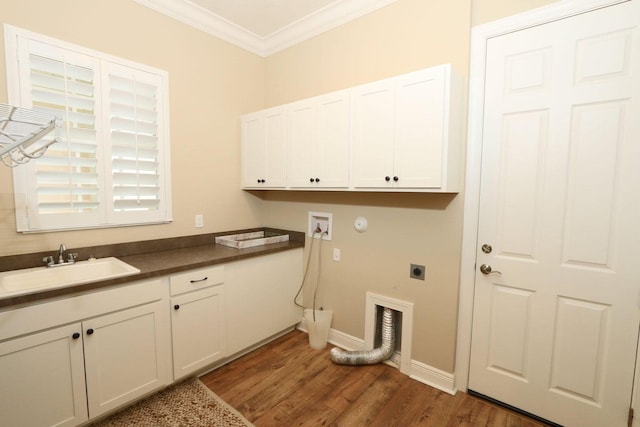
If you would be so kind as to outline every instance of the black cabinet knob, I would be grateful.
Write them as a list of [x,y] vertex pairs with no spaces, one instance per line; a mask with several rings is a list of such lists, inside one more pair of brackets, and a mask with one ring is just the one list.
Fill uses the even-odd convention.
[[80,337],[80,333],[76,332],[72,334],[72,338],[74,339],[78,339]]
[[179,304],[175,304],[174,307],[175,310],[179,310],[180,309],[180,305]]
[[389,182],[391,180],[390,176],[385,176],[385,181]]
[[396,182],[400,179],[399,178],[398,176],[394,176],[393,179],[394,182]]
[[310,180],[310,183],[312,183],[314,182],[314,178],[310,178],[309,182]]
[[94,331],[91,327],[90,329],[87,329],[86,333],[88,334],[86,335],[91,335],[95,332]]
[[319,178],[315,178],[315,182],[317,183],[321,181],[320,180]]

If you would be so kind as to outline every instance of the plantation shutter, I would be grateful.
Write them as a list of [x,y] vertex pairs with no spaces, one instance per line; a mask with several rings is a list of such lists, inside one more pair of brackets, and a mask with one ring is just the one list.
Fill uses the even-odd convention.
[[159,100],[161,87],[158,76],[109,63],[108,70],[109,104],[109,118],[111,149],[110,157],[112,176],[111,200],[116,223],[120,217],[127,221],[135,221],[135,216],[150,218],[162,214],[163,193],[161,172],[159,168],[161,158],[160,141],[161,128],[159,124],[161,113]]
[[64,120],[61,141],[50,146],[45,155],[30,163],[31,172],[27,178],[31,184],[32,191],[29,195],[29,219],[30,229],[67,227],[70,221],[77,226],[92,226],[104,221],[105,212],[100,205],[102,186],[100,174],[97,119],[101,107],[96,103],[96,94],[99,89],[97,74],[98,62],[92,58],[36,41],[30,41],[27,72],[30,83],[29,95],[32,108],[54,114]]
[[168,108],[168,74],[164,71],[111,56],[5,25],[8,64],[9,100],[17,105],[54,114],[64,122],[59,142],[52,144],[43,156],[13,169],[17,230],[23,232],[102,227],[171,222]]

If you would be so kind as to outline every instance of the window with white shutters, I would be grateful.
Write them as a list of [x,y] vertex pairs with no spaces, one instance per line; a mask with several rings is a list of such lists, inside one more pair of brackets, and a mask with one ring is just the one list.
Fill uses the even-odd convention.
[[167,222],[171,220],[168,125],[168,77],[166,72],[96,52],[5,25],[8,81],[17,89],[10,92],[10,103],[56,114],[63,122],[61,141],[51,145],[44,156],[13,169],[18,231],[26,232],[142,224]]

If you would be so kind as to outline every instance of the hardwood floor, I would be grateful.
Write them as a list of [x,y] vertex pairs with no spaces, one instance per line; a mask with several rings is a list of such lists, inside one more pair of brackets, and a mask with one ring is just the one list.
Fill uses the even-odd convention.
[[309,347],[307,334],[299,331],[293,331],[231,363],[201,377],[201,381],[258,427],[277,426],[385,426],[433,426],[442,427],[465,426],[494,426],[523,427],[546,426],[544,424],[493,404],[461,392],[453,396],[409,378],[393,368],[383,364],[367,366],[344,366],[333,364],[329,357],[330,344],[323,350],[314,350]]

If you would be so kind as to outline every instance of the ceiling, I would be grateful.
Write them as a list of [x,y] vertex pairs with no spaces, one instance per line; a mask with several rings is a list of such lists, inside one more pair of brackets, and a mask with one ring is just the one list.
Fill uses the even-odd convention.
[[262,56],[267,56],[390,4],[398,0],[133,0],[138,3]]

